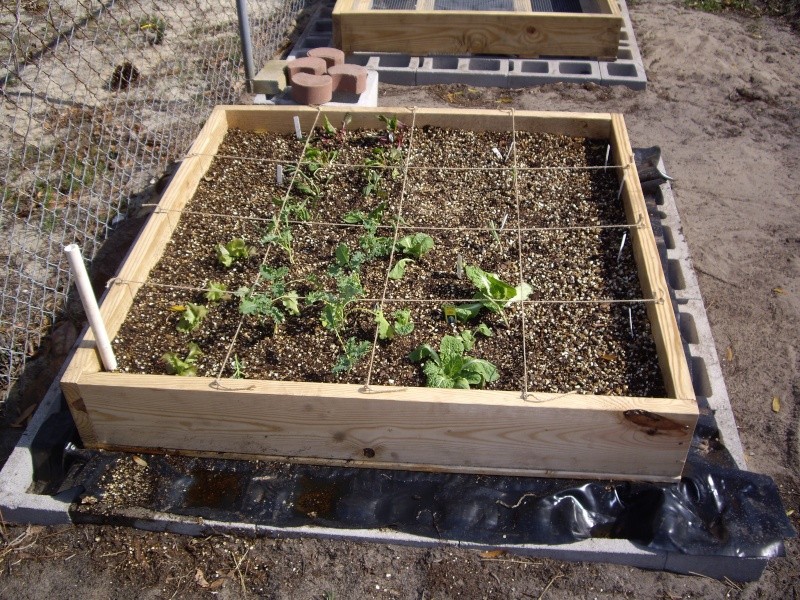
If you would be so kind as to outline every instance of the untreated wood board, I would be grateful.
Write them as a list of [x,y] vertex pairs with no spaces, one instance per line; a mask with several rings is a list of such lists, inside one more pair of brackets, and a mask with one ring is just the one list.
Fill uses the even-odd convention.
[[375,10],[370,2],[355,2],[351,0],[338,0],[333,12],[334,44],[345,52],[395,52],[421,56],[439,54],[505,54],[526,57],[554,56],[599,58],[613,60],[617,57],[622,20],[618,7],[613,0],[598,0],[598,13],[563,13],[533,12],[531,3],[517,2],[507,10],[490,11],[448,10],[431,9],[430,4],[417,3],[413,10]]
[[98,433],[97,445],[179,449],[264,456],[371,461],[403,467],[424,464],[428,470],[495,469],[513,468],[519,472],[556,473],[563,477],[589,473],[621,473],[638,478],[659,478],[666,462],[678,473],[691,439],[695,417],[694,402],[685,400],[548,394],[538,394],[530,401],[521,400],[519,392],[374,387],[370,394],[353,385],[286,382],[229,382],[227,390],[214,389],[213,379],[99,373],[82,378],[82,396]]
[[[536,394],[524,401],[517,392],[379,388],[375,394],[365,394],[352,385],[226,380],[219,386],[211,379],[103,373],[90,332],[82,339],[61,383],[85,445],[95,448],[143,448],[188,453],[281,457],[307,461],[343,461],[361,466],[536,475],[669,480],[680,475],[698,413],[676,324],[621,115],[484,110],[382,108],[378,109],[325,109],[324,114],[336,125],[349,113],[352,128],[376,126],[378,114],[397,114],[405,123],[477,130],[527,130],[608,140],[625,186],[622,197],[631,231],[642,290],[647,297],[664,300],[647,306],[669,398],[645,398]],[[298,116],[304,133],[320,121],[322,112],[308,107],[218,107],[212,114],[120,270],[122,283],[110,286],[100,309],[113,338],[130,308],[135,291],[162,255],[182,208],[191,197],[229,127],[286,133],[294,130],[293,117]]]

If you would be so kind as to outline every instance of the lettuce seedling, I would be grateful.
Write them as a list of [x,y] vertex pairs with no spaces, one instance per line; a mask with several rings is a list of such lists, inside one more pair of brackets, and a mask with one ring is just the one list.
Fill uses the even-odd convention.
[[247,259],[252,252],[252,248],[248,247],[245,241],[240,238],[236,238],[225,244],[217,243],[216,255],[219,262],[228,269],[237,261]]
[[167,371],[170,375],[189,376],[197,376],[196,363],[202,353],[198,345],[192,342],[188,346],[188,352],[183,359],[178,354],[173,352],[163,354],[161,358],[166,363]]
[[423,344],[411,353],[409,357],[412,362],[423,362],[423,371],[426,376],[428,387],[468,389],[474,386],[482,387],[499,379],[499,373],[495,365],[488,361],[467,356],[464,341],[461,337],[446,335],[441,340],[439,352],[427,344]]
[[227,287],[224,283],[211,281],[208,285],[208,288],[204,296],[209,302],[217,302],[230,299],[231,295],[228,291]]
[[195,330],[208,313],[208,309],[204,306],[199,304],[187,303],[183,312],[176,326],[177,330],[182,333],[189,333]]
[[434,240],[430,235],[423,233],[417,233],[415,234],[406,236],[397,240],[397,246],[402,250],[403,254],[410,256],[418,260],[424,255],[434,248]]
[[414,329],[414,324],[409,310],[397,310],[392,313],[392,321],[387,320],[382,310],[379,310],[374,313],[376,323],[378,327],[378,335],[380,340],[391,340],[398,335],[403,336],[412,333]]

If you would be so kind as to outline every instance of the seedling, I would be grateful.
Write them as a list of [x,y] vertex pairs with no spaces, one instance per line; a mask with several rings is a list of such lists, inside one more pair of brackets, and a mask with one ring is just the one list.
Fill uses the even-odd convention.
[[364,290],[357,271],[345,272],[344,268],[351,265],[349,251],[346,246],[340,245],[337,249],[337,265],[330,271],[336,280],[337,289],[336,294],[326,290],[315,291],[308,295],[306,300],[309,305],[322,303],[320,318],[323,327],[334,333],[343,351],[338,357],[332,371],[338,373],[351,370],[366,354],[371,349],[371,343],[352,337],[344,339],[343,334],[349,315],[356,311],[360,311],[373,315],[378,329],[379,339],[390,340],[399,335],[406,335],[412,331],[414,327],[410,311],[398,310],[393,313],[391,323],[381,310],[375,311],[364,308],[357,308],[356,303],[364,297]]
[[338,356],[335,364],[331,371],[335,374],[350,371],[362,360],[371,349],[371,345],[368,341],[360,340],[354,337],[350,337],[345,341],[343,346],[344,352]]
[[344,116],[341,128],[337,131],[336,129],[330,122],[327,116],[323,114],[323,122],[322,127],[325,134],[321,141],[324,143],[336,140],[341,143],[345,141],[348,126],[352,119],[352,115],[348,113]]
[[216,254],[218,260],[224,267],[229,268],[237,261],[246,259],[252,254],[252,248],[248,247],[245,241],[240,238],[234,238],[226,244],[217,243]]
[[389,272],[388,275],[389,279],[396,280],[402,279],[404,277],[406,269],[409,264],[413,262],[412,259],[404,258],[397,261]]
[[381,203],[374,209],[368,213],[361,211],[351,211],[344,216],[344,221],[351,224],[360,223],[364,226],[367,231],[364,235],[359,238],[359,243],[363,256],[359,257],[357,252],[351,257],[351,261],[355,261],[358,267],[366,261],[387,256],[391,250],[392,238],[380,236],[376,235],[378,228],[381,224],[383,213],[386,207],[386,203]]
[[367,197],[374,195],[378,198],[386,198],[388,194],[383,185],[383,176],[381,170],[369,169],[366,172],[367,181],[362,190],[363,195]]
[[471,330],[464,330],[459,335],[464,345],[465,351],[469,351],[474,347],[478,334],[487,337],[493,337],[493,332],[485,323],[480,323],[477,327]]
[[310,305],[322,302],[321,321],[323,327],[334,332],[341,346],[346,348],[341,333],[346,323],[347,317],[351,311],[355,302],[364,297],[364,291],[358,273],[354,272],[348,273],[340,272],[335,275],[337,290],[335,294],[325,290],[312,292],[308,295],[306,301]]
[[232,378],[237,379],[245,379],[245,373],[244,371],[245,367],[243,361],[242,362],[236,353],[231,360],[231,366],[233,370]]
[[418,260],[424,255],[434,248],[434,240],[430,235],[422,233],[405,236],[397,241],[397,246],[402,250],[403,254],[410,256]]
[[486,272],[473,265],[465,265],[465,273],[477,290],[474,297],[477,302],[462,304],[457,309],[459,320],[467,320],[476,316],[482,307],[492,312],[500,314],[506,324],[509,324],[503,310],[511,304],[523,301],[533,292],[531,286],[524,282],[515,287],[501,280],[495,274]]
[[242,287],[235,293],[240,299],[239,309],[241,314],[258,316],[262,321],[273,323],[273,332],[277,335],[278,328],[286,319],[288,315],[296,315],[300,313],[298,302],[299,297],[296,291],[287,289],[291,283],[286,281],[288,267],[273,268],[268,265],[261,265],[259,276],[259,283],[262,289],[253,289],[246,287]]
[[439,352],[427,344],[423,344],[413,351],[409,357],[412,362],[423,362],[423,371],[426,375],[428,387],[468,389],[474,386],[482,387],[499,379],[499,374],[495,365],[488,361],[467,356],[464,340],[458,336],[445,335],[441,340]]
[[182,358],[176,353],[172,352],[163,354],[162,359],[166,364],[167,372],[172,375],[187,376],[197,376],[196,363],[199,357],[202,356],[202,352],[197,344],[191,342],[188,346],[188,353]]
[[274,244],[286,252],[289,262],[294,265],[293,238],[289,222],[289,214],[283,210],[280,214],[273,216],[271,223],[261,239],[262,244]]
[[414,328],[414,324],[409,310],[397,310],[393,312],[391,322],[386,319],[383,311],[379,310],[374,313],[378,330],[379,339],[384,340],[392,340],[394,337],[407,335],[413,332]]
[[176,326],[177,330],[182,333],[189,333],[195,330],[200,324],[207,314],[208,310],[205,306],[191,303],[187,303],[183,312]]
[[402,145],[404,134],[407,127],[405,124],[398,120],[396,116],[388,117],[384,115],[379,115],[378,119],[386,124],[386,140],[390,145],[394,144],[399,149]]
[[213,281],[208,283],[208,288],[204,295],[205,298],[210,302],[218,302],[230,299],[231,296],[227,289],[227,286],[223,283]]

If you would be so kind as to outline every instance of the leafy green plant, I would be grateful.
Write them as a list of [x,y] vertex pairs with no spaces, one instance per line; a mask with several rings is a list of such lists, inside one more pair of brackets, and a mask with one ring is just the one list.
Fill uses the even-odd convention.
[[227,287],[224,283],[211,281],[208,285],[208,288],[204,295],[205,299],[211,302],[218,302],[230,299],[231,295],[228,291]]
[[294,265],[293,237],[287,214],[282,213],[274,216],[268,228],[260,240],[264,244],[272,244],[282,249],[286,253],[290,263]]
[[391,321],[388,320],[382,310],[375,311],[374,315],[378,329],[378,335],[380,340],[391,340],[398,336],[403,336],[412,333],[414,329],[414,324],[409,310],[400,309],[393,312]]
[[501,280],[495,274],[486,272],[473,265],[465,265],[465,273],[477,290],[474,296],[476,302],[463,304],[457,307],[457,317],[461,320],[467,320],[476,316],[482,307],[500,315],[506,323],[508,322],[502,310],[511,304],[523,301],[532,293],[532,288],[524,282],[515,287]]
[[208,309],[202,305],[191,303],[187,303],[181,316],[176,326],[177,330],[182,333],[189,333],[195,330],[206,316],[208,312]]
[[243,361],[239,357],[236,353],[231,360],[231,366],[233,370],[232,378],[237,379],[245,379],[245,366]]
[[468,389],[473,386],[484,387],[486,383],[490,383],[500,378],[497,368],[490,362],[483,359],[474,358],[466,355],[466,348],[463,338],[445,334],[440,343],[439,351],[427,344],[423,344],[413,351],[409,357],[412,362],[423,362],[423,370],[429,387]]
[[434,240],[430,235],[423,233],[417,233],[405,236],[397,241],[397,246],[402,250],[403,254],[410,256],[418,260],[434,248]]
[[485,337],[492,337],[494,332],[484,323],[480,323],[477,327],[471,330],[465,330],[460,333],[459,336],[463,342],[465,351],[469,351],[474,347],[478,335],[481,335]]
[[288,220],[307,221],[311,220],[311,214],[306,200],[300,200],[290,196],[287,198],[278,197],[273,200],[274,204],[279,207],[279,214]]
[[377,118],[386,125],[386,142],[391,145],[392,144],[399,148],[402,146],[405,131],[408,127],[406,125],[397,119],[396,115],[389,117],[380,114]]
[[296,291],[288,289],[291,283],[286,280],[288,273],[288,267],[275,268],[268,265],[261,265],[259,275],[259,281],[256,289],[242,287],[237,290],[236,294],[240,299],[239,312],[244,315],[254,315],[265,321],[272,321],[275,334],[279,327],[286,319],[288,315],[296,315],[300,313],[298,301],[299,297]]
[[366,174],[366,183],[362,190],[363,195],[366,197],[373,195],[379,198],[386,198],[388,194],[383,185],[383,175],[381,171],[376,169],[367,169]]
[[367,341],[359,340],[355,337],[350,337],[344,341],[343,348],[343,353],[339,355],[332,369],[332,373],[336,374],[352,370],[369,352],[371,348],[371,344]]
[[228,269],[237,261],[246,259],[252,254],[252,248],[248,246],[244,240],[240,238],[234,238],[226,244],[217,243],[216,251],[217,261]]
[[322,325],[335,333],[340,343],[344,348],[344,342],[341,336],[348,315],[352,309],[355,302],[364,297],[364,290],[357,272],[340,272],[335,275],[337,289],[336,294],[326,290],[320,290],[312,292],[307,296],[306,300],[309,305],[322,303],[321,318]]
[[387,256],[391,250],[392,238],[376,235],[386,208],[386,203],[382,203],[368,213],[361,211],[352,211],[346,214],[343,219],[347,223],[355,224],[361,223],[367,232],[359,238],[360,251],[353,252],[349,256],[348,263],[351,269],[356,270],[366,261]]
[[408,258],[404,258],[395,262],[394,266],[391,269],[388,274],[389,279],[398,280],[402,278],[405,274],[406,269],[409,264],[413,262],[413,260]]
[[172,375],[189,376],[197,376],[196,365],[198,359],[202,354],[200,347],[195,343],[191,342],[188,346],[188,352],[183,358],[175,352],[169,352],[162,355],[162,361],[166,362],[167,372]]

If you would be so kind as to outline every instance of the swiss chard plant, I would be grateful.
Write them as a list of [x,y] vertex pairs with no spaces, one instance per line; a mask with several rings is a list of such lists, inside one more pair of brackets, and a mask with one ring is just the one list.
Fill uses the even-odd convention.
[[438,351],[428,344],[423,344],[413,351],[409,357],[412,362],[422,362],[422,367],[429,387],[467,389],[474,387],[482,387],[499,379],[499,374],[495,365],[488,361],[468,356],[465,341],[461,336],[446,335],[442,338]]

